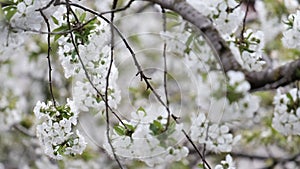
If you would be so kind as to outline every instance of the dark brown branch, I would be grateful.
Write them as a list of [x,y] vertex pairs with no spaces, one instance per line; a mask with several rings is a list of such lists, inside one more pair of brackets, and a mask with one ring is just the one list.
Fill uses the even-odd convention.
[[257,91],[275,89],[281,86],[284,86],[289,84],[295,81],[300,79],[300,59],[293,61],[277,68],[275,69],[268,69],[261,72],[254,72],[246,73],[246,77],[249,82],[251,85],[251,91]]

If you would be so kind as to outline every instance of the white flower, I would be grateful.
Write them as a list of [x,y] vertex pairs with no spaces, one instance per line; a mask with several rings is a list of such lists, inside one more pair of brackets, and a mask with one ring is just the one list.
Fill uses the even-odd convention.
[[292,27],[290,27],[285,31],[283,32],[283,36],[282,41],[283,45],[288,48],[294,48],[296,49],[300,47],[300,10],[299,10],[295,13],[297,14],[293,14],[289,15],[289,22],[292,22]]
[[[74,154],[81,154],[86,147],[86,143],[84,139],[80,134],[77,129],[75,134],[72,130],[77,123],[78,112],[75,106],[73,101],[67,99],[67,104],[63,106],[55,107],[50,101],[46,104],[42,102],[38,101],[34,109],[34,112],[38,119],[42,120],[41,124],[37,125],[36,130],[36,134],[41,144],[44,149],[45,154],[55,159],[61,160],[64,157],[61,155]],[[40,118],[43,117],[43,119]]]
[[287,9],[292,10],[296,9],[299,5],[298,1],[296,0],[284,0],[284,3]]
[[[165,163],[171,163],[182,159],[187,156],[188,152],[188,148],[179,146],[177,142],[183,136],[181,131],[183,127],[183,124],[176,124],[169,130],[173,132],[166,135],[161,140],[160,135],[166,134],[165,132],[161,133],[155,133],[156,130],[149,126],[154,125],[154,120],[159,123],[163,125],[165,124],[165,111],[163,106],[158,106],[158,109],[149,108],[145,108],[145,110],[140,109],[136,112],[132,113],[133,117],[131,121],[123,121],[123,123],[130,125],[135,128],[134,129],[133,133],[129,135],[119,135],[114,129],[114,131],[111,137],[112,143],[115,150],[116,154],[126,159],[137,159],[145,162],[148,166],[153,167],[153,166]],[[109,145],[106,140],[104,147],[111,155],[111,149]],[[121,122],[118,126],[122,126]],[[162,113],[159,112],[162,111]]]
[[300,135],[300,128],[299,130],[300,122],[300,118],[299,101],[300,92],[295,88],[290,90],[287,94],[282,94],[278,88],[277,93],[274,99],[273,104],[275,105],[274,112],[274,114],[272,122],[272,127],[276,129],[279,132],[285,135]]
[[[15,90],[13,90],[7,89],[5,85],[4,84],[5,87],[0,89],[0,131],[5,131],[10,129],[12,125],[19,123],[22,119],[22,112],[24,111],[24,107],[22,101],[22,97],[16,95]],[[13,101],[11,100],[15,100],[15,102]]]
[[214,169],[236,169],[235,164],[232,159],[232,157],[228,154],[227,153],[225,160],[223,160],[220,162],[221,164],[216,165]]
[[202,121],[207,117],[202,113],[200,113],[197,118],[193,118],[192,120],[191,133],[191,139],[200,143],[201,144],[205,143],[207,147],[208,150],[216,152],[230,152],[232,149],[233,145],[234,145],[239,141],[241,136],[235,136],[235,137],[230,133],[229,132],[229,127],[225,125],[218,126],[220,125],[216,124],[213,124],[209,125],[209,121],[208,120]]
[[205,15],[211,18],[219,32],[224,36],[228,35],[236,31],[236,30],[241,23],[243,19],[244,14],[239,7],[234,10],[229,12],[228,9],[232,9],[236,7],[238,4],[236,1],[232,0],[212,0],[206,1],[192,0],[188,0],[188,2],[192,5],[198,10]]

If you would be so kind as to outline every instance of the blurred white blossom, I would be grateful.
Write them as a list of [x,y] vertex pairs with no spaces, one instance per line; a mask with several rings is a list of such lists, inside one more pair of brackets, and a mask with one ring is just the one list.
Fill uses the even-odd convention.
[[280,89],[277,90],[277,94],[275,95],[273,103],[275,107],[274,110],[274,114],[272,122],[272,126],[279,132],[282,134],[287,135],[300,135],[300,107],[299,109],[300,100],[299,98],[300,94],[299,90],[295,88],[294,88],[285,93],[281,93]]
[[234,32],[235,32],[238,27],[242,22],[244,15],[244,13],[239,6],[238,8],[238,3],[234,0],[208,0],[210,1],[204,0],[188,0],[188,2],[192,5],[199,11],[212,19],[215,25],[218,30],[223,36],[228,35]]
[[[125,128],[122,123],[114,127],[114,131],[111,136],[112,144],[115,150],[115,153],[121,157],[127,159],[136,159],[140,160],[144,162],[151,167],[162,164],[169,163],[180,160],[188,155],[188,148],[183,146],[178,145],[180,140],[183,136],[181,131],[183,128],[183,124],[170,123],[168,130],[164,131],[166,123],[167,114],[165,109],[160,105],[158,109],[154,108],[146,109],[141,108],[135,112],[131,113],[132,118],[130,122],[124,121],[123,122],[126,126]],[[104,145],[104,147],[111,155],[111,149],[107,141]]]
[[283,45],[288,48],[293,48],[298,49],[300,46],[300,10],[296,10],[298,11],[294,14],[290,14],[288,18],[288,21],[285,21],[286,25],[288,26],[287,30],[283,32],[283,36],[282,41]]
[[236,169],[235,163],[234,162],[231,156],[232,155],[227,154],[225,160],[223,160],[222,159],[221,164],[216,165],[214,169]]
[[243,68],[249,71],[261,71],[265,63],[266,62],[262,60],[263,49],[265,44],[264,41],[264,36],[263,32],[259,31],[254,32],[253,30],[249,29],[243,34],[243,39],[239,38],[234,39],[236,40],[231,40],[230,47],[235,57],[240,64]]
[[241,137],[240,135],[236,136],[234,136],[230,133],[229,128],[229,127],[225,125],[221,125],[213,123],[213,124],[209,121],[204,113],[200,113],[196,118],[192,118],[191,135],[191,139],[201,144],[205,144],[208,150],[215,152],[231,152],[234,145],[239,141]]

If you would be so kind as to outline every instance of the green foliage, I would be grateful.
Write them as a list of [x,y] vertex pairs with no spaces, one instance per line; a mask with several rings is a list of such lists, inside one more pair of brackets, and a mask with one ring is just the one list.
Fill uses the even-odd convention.
[[258,96],[261,98],[261,103],[259,103],[263,106],[268,107],[273,106],[273,103],[274,93],[269,91],[260,91],[262,92],[258,92],[254,94]]
[[[89,37],[90,34],[94,31],[97,26],[101,24],[99,20],[96,18],[90,19],[90,20],[86,18],[86,12],[80,13],[77,10],[76,15],[77,18],[78,16],[78,20],[74,19],[70,20],[70,23],[71,29],[74,29],[73,33],[74,33],[75,40],[77,44],[84,44],[88,43]],[[52,15],[52,20],[55,24],[59,26],[52,31],[55,33],[59,33],[54,36],[54,41],[57,41],[60,37],[65,36],[67,35],[69,30],[70,30],[69,25],[70,24],[66,22],[60,24],[58,20],[58,19],[53,16]]]
[[[173,121],[169,123],[167,130],[166,129],[166,125],[162,123],[163,118],[160,115],[158,118],[151,123],[150,124],[149,128],[152,132],[151,134],[155,136],[157,136],[157,138],[160,142],[160,144],[162,147],[166,147],[167,146],[167,142],[165,141],[170,140],[168,141],[172,140],[168,137],[175,132],[176,122]],[[177,141],[175,140],[174,140],[175,142]]]
[[21,125],[27,129],[30,129],[33,125],[34,121],[32,120],[35,119],[30,116],[26,116],[25,119],[24,117],[20,123]]
[[153,135],[157,135],[161,134],[164,130],[165,129],[163,124],[158,120],[154,120],[153,123],[150,124],[150,127],[149,127],[152,132]]
[[180,25],[181,23],[178,22],[178,21],[180,17],[178,14],[172,11],[167,11],[166,13],[166,17],[168,21],[167,22],[167,30],[169,30],[175,27]]
[[275,0],[276,1],[272,0],[266,0],[264,1],[268,10],[269,12],[270,10],[270,14],[271,12],[273,16],[275,15],[279,18],[283,15],[288,13],[288,11],[284,4],[284,2],[280,0],[281,1]]
[[133,103],[139,99],[143,98],[148,99],[151,93],[151,91],[150,90],[146,90],[146,87],[143,85],[141,86],[134,88],[136,87],[129,87],[129,91],[130,97]]
[[227,97],[230,104],[234,103],[235,102],[244,97],[244,94],[239,92],[237,92],[235,91],[236,87],[237,86],[233,86],[227,85],[227,89],[226,96]]
[[127,136],[131,137],[135,130],[135,127],[129,124],[124,123],[125,126],[123,126],[123,124],[116,125],[114,126],[114,130],[118,135],[123,136]]
[[[6,20],[9,21],[10,21],[10,20],[17,11],[17,8],[15,4],[11,4],[13,5],[9,5],[2,8],[2,12],[1,12],[2,14],[0,15],[4,14]],[[0,19],[2,19],[1,17]]]
[[203,163],[200,163],[197,165],[199,169],[205,169],[205,167]]
[[[65,32],[68,31],[69,28],[67,24],[62,24],[61,26],[53,30],[52,32],[57,33],[62,33],[60,34],[56,34],[54,37],[54,41],[57,41],[62,35],[63,37],[63,33],[61,32]],[[54,18],[53,16],[52,19]],[[54,20],[56,20],[55,18]]]

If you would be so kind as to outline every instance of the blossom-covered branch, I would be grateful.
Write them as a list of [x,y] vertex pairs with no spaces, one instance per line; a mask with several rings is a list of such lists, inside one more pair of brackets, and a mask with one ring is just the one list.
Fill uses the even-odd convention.
[[252,85],[250,91],[274,89],[278,87],[286,85],[300,79],[299,71],[300,65],[300,61],[296,60],[290,63],[284,65],[280,67],[272,69],[267,69],[257,72],[252,72],[244,70],[243,69],[235,58],[233,54],[223,38],[213,24],[210,19],[205,16],[193,7],[185,0],[144,0],[158,4],[167,9],[173,10],[179,14],[185,19],[200,29],[200,30],[214,52],[215,56],[219,59],[224,71],[235,70],[243,71],[245,73],[247,81]]

